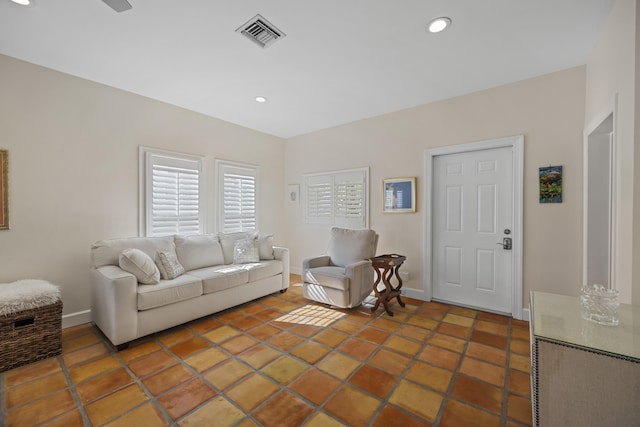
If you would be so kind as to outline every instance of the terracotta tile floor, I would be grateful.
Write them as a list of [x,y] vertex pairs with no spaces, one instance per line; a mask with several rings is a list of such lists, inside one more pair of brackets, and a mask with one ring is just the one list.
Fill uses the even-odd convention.
[[[89,324],[63,330],[63,355],[0,374],[0,426],[46,426],[258,426],[520,426],[531,425],[528,323],[502,316],[442,304],[408,300],[405,308],[393,304],[394,318],[380,310],[370,313],[371,300],[356,310],[335,310],[302,299],[300,285],[293,284],[287,293],[274,295],[138,340],[121,352],[115,352],[94,325]],[[292,276],[293,283],[299,283],[299,276]]]

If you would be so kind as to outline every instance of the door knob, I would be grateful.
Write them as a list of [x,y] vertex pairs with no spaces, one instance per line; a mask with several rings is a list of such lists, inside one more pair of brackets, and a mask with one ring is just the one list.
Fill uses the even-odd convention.
[[497,243],[495,244],[500,245],[506,250],[511,250],[512,248],[512,239],[508,237],[504,237],[502,243]]

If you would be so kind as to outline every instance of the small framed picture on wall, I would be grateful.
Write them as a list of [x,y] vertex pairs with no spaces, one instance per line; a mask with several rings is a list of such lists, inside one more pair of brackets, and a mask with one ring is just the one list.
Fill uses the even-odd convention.
[[410,177],[408,178],[389,178],[383,180],[383,212],[388,213],[393,213],[416,212],[416,177]]
[[289,184],[288,187],[287,200],[288,198],[289,203],[299,203],[299,194],[300,188],[299,184]]
[[548,167],[539,167],[539,203],[562,203],[563,195],[563,166],[548,166]]

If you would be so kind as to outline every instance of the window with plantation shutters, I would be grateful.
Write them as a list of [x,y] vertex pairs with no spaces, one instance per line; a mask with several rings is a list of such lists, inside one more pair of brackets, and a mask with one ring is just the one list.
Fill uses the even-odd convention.
[[331,176],[322,175],[305,177],[305,185],[306,195],[305,218],[309,224],[326,224],[331,225],[333,220],[333,184]]
[[257,192],[256,188],[257,184],[257,166],[245,165],[221,161],[217,161],[218,179],[219,191],[219,230],[223,232],[229,232],[252,231],[257,229],[257,205],[256,198]]
[[303,195],[304,223],[312,225],[340,226],[350,228],[368,228],[368,204],[367,200],[368,190],[368,168],[350,170],[304,175]]
[[146,236],[163,236],[177,234],[185,235],[192,234],[198,234],[203,232],[202,175],[202,158],[198,157],[142,148],[142,155],[144,159],[144,212],[145,232]]

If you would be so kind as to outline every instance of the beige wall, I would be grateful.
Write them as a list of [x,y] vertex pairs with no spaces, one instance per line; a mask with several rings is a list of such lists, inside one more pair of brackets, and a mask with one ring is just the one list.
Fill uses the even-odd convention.
[[60,285],[62,289],[65,315],[89,309],[89,248],[94,241],[106,238],[138,235],[138,149],[140,145],[259,165],[260,198],[258,208],[260,230],[275,233],[276,243],[283,243],[284,229],[280,208],[284,202],[284,140],[182,109],[0,55],[0,148],[9,149],[11,225],[10,231],[0,231],[0,283],[23,278],[43,278]]
[[[635,111],[635,79],[636,0],[617,0],[613,7],[587,63],[585,114],[585,124],[589,126],[602,119],[602,115],[610,108],[617,94],[616,140],[615,177],[617,189],[615,204],[615,263],[613,267],[615,285],[620,292],[620,300],[629,304],[632,300],[632,294],[638,294],[636,302],[640,303],[640,282],[632,293],[632,275],[634,256],[633,236],[639,226],[634,226],[634,204],[638,205],[640,198],[634,198],[634,179]],[[638,242],[635,252],[640,257],[640,242]],[[635,223],[640,225],[640,220]]]
[[[523,307],[528,307],[528,292],[532,289],[570,295],[578,295],[582,276],[582,171],[581,155],[584,109],[585,67],[578,67],[556,73],[447,100],[293,138],[286,142],[286,183],[301,183],[303,174],[307,173],[370,166],[370,226],[380,234],[378,253],[396,252],[409,256],[402,270],[408,271],[412,278],[406,286],[421,290],[425,273],[423,266],[424,250],[424,153],[425,149],[521,134],[525,136]],[[325,252],[329,230],[302,225],[301,205],[287,204],[285,212],[289,226],[287,240],[291,249],[292,271],[300,271],[303,258]],[[418,197],[417,214],[382,214],[381,184],[382,178],[417,176]],[[560,204],[538,204],[538,166],[564,165],[564,202]]]

